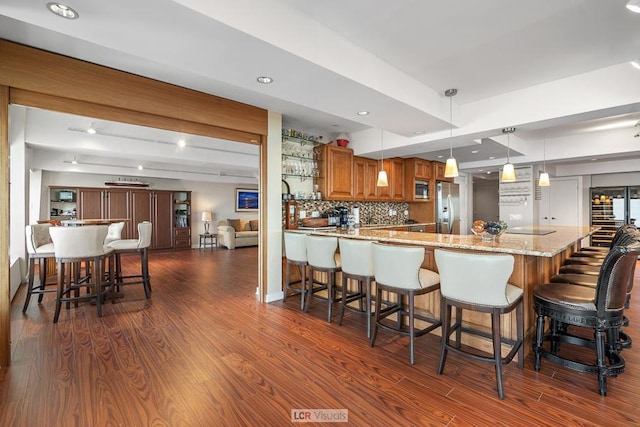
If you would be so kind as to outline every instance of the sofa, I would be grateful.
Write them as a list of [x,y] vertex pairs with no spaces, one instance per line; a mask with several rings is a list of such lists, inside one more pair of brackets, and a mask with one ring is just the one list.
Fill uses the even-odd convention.
[[227,220],[222,220],[217,223],[217,242],[219,246],[223,246],[229,249],[235,249],[236,247],[257,246],[259,238],[258,233],[258,229],[259,221],[256,219],[225,219]]

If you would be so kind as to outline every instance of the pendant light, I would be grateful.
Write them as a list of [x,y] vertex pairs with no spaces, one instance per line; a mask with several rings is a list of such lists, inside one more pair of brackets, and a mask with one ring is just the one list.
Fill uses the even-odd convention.
[[514,166],[510,161],[510,134],[515,132],[515,128],[503,128],[502,132],[507,135],[507,164],[503,165],[503,169],[501,177],[501,182],[515,182],[516,178]]
[[452,132],[453,128],[452,115],[452,97],[457,94],[457,89],[449,89],[445,91],[445,96],[449,97],[450,101],[450,157],[446,160],[445,171],[444,176],[447,178],[458,177],[459,175],[457,160],[453,157],[452,148]]
[[546,138],[543,142],[543,172],[540,174],[538,184],[541,188],[542,187],[550,186],[550,180],[549,175],[546,171]]
[[381,165],[379,173],[378,171],[377,186],[380,187],[387,187],[388,185],[388,178],[387,173],[384,169],[384,164],[383,141],[383,132],[384,132],[381,128]]

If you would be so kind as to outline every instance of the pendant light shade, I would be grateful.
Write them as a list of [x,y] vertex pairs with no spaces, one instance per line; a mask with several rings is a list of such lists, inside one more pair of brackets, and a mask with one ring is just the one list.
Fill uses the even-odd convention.
[[541,188],[542,187],[550,186],[550,180],[549,175],[546,171],[546,139],[543,143],[543,172],[542,172],[539,177],[538,184]]
[[539,181],[538,185],[541,187],[551,186],[550,185],[550,181],[549,174],[546,172],[542,172],[539,177]]
[[444,176],[447,178],[458,177],[459,173],[457,161],[453,156],[452,149],[452,132],[453,128],[452,117],[452,97],[457,94],[457,89],[449,89],[445,91],[445,96],[449,97],[450,101],[450,158],[446,162],[445,171]]
[[505,134],[507,134],[507,164],[503,165],[503,169],[501,177],[501,182],[516,182],[516,176],[514,166],[510,161],[510,134],[514,132],[516,128],[505,128],[501,130]]
[[381,164],[380,169],[378,173],[377,184],[375,184],[379,187],[387,187],[388,185],[388,178],[387,173],[384,169],[384,163],[383,140],[383,130],[381,130]]

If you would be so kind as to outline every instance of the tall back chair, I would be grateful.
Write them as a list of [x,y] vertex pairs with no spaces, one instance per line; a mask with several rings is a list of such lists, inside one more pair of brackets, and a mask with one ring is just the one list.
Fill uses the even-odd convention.
[[[377,334],[379,328],[409,337],[410,345],[410,363],[414,365],[414,345],[415,337],[428,333],[441,325],[440,319],[415,312],[415,297],[438,290],[440,281],[439,275],[432,271],[421,268],[425,254],[425,249],[421,247],[411,247],[373,243],[373,255],[374,275],[376,283],[375,320],[369,346],[374,346]],[[396,303],[390,303],[382,310],[382,295],[384,291],[396,295]],[[426,322],[430,325],[420,330],[415,329],[415,318]],[[395,314],[397,317],[392,324],[388,318]],[[406,317],[409,325],[403,325]]]
[[[26,236],[26,245],[28,256],[28,271],[27,292],[22,312],[26,313],[32,294],[38,294],[38,303],[42,302],[44,294],[56,292],[56,289],[47,289],[47,285],[55,285],[55,283],[47,283],[47,260],[55,257],[54,248],[49,231],[51,224],[45,223],[37,224],[27,225],[25,230]],[[38,263],[39,281],[39,286],[34,289],[35,264]]]
[[[152,229],[152,222],[145,221],[138,224],[138,239],[130,239],[116,240],[106,245],[114,250],[116,270],[115,284],[117,288],[124,285],[142,284],[145,292],[145,298],[150,298],[151,286],[148,264],[148,249],[151,245]],[[140,265],[141,273],[132,275],[123,275],[121,259],[121,255],[128,253],[140,253]]]
[[107,236],[104,243],[107,245],[112,242],[118,240],[122,240],[122,233],[125,223],[126,222],[118,222],[109,224],[108,229]]
[[[102,317],[103,289],[112,284],[112,268],[109,268],[109,275],[105,275],[107,259],[111,257],[112,250],[104,245],[104,241],[107,234],[107,226],[85,226],[81,227],[51,227],[50,232],[54,245],[54,249],[57,265],[57,294],[54,324],[58,322],[62,302],[66,302],[68,308],[71,301],[77,305],[79,301],[91,300],[96,302],[98,316]],[[80,281],[79,265],[82,261],[91,266],[91,275],[86,279]],[[88,294],[80,295],[79,288],[87,288]],[[109,263],[109,267],[113,264]]]
[[[626,303],[630,277],[633,273],[640,251],[640,243],[635,241],[625,246],[616,246],[610,250],[602,265],[595,289],[569,283],[553,283],[540,285],[534,289],[534,307],[537,315],[536,328],[536,339],[534,345],[535,358],[534,367],[538,372],[541,367],[541,358],[544,357],[573,370],[598,374],[599,393],[604,396],[607,390],[606,380],[608,376],[616,376],[624,372],[625,361],[620,352],[619,339],[619,329],[624,323],[624,308]],[[561,342],[584,347],[583,353],[595,350],[595,363],[585,363],[583,358],[575,360],[572,353],[562,354]],[[594,341],[572,333],[569,326],[592,329],[594,333]],[[550,318],[551,328],[547,333],[545,326],[545,318]],[[550,347],[545,347],[544,342],[550,342]]]
[[[371,337],[371,285],[374,279],[373,246],[371,241],[340,238],[339,243],[342,274],[342,288],[344,292],[341,305],[341,309],[338,323],[341,325],[347,304],[355,301],[359,301],[359,312],[363,311],[362,303],[364,298],[366,304],[364,312],[366,313],[367,323],[367,338]],[[349,293],[347,283],[348,279],[356,281],[358,287],[357,291]]]
[[[331,323],[332,311],[332,304],[337,301],[335,292],[340,291],[343,296],[344,294],[342,287],[336,287],[336,273],[341,271],[341,264],[339,255],[336,253],[338,246],[338,241],[336,237],[330,237],[306,235],[307,257],[310,277],[309,280],[310,283],[305,304],[305,311],[309,311],[310,301],[314,293],[326,287],[327,293],[328,312],[327,321]],[[327,274],[327,283],[320,287],[314,288],[314,271],[323,272]]]
[[[305,302],[307,270],[307,259],[306,234],[294,232],[284,231],[284,245],[286,262],[285,285],[283,300],[286,301],[289,292],[301,295],[301,303],[300,308],[304,310]],[[292,265],[296,266],[299,270],[300,274],[300,281],[291,282],[290,269]],[[299,288],[291,285],[299,284]]]
[[[518,354],[518,367],[522,370],[524,357],[523,340],[523,290],[508,283],[514,267],[514,257],[510,255],[502,255],[467,253],[435,249],[435,258],[440,276],[442,332],[441,353],[437,372],[442,375],[449,350],[495,366],[498,394],[501,400],[505,397],[502,376],[502,365],[508,363]],[[466,350],[461,347],[462,309],[490,313],[492,320],[492,331],[493,357],[486,357],[471,349]],[[506,357],[502,358],[501,345],[504,340],[501,336],[501,315],[516,309],[516,341],[511,343],[511,349]],[[456,324],[451,325],[451,307],[456,307]],[[455,345],[451,344],[450,337],[453,332],[457,332]],[[481,332],[465,328],[465,332],[475,333],[481,336]]]

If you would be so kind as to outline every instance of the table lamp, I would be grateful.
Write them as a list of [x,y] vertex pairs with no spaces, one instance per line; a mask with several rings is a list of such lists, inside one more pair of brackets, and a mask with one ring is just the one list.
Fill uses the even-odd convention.
[[202,216],[201,218],[204,223],[204,227],[205,233],[203,234],[210,234],[209,231],[209,222],[211,222],[213,218],[213,215],[211,211],[204,211],[202,212]]

